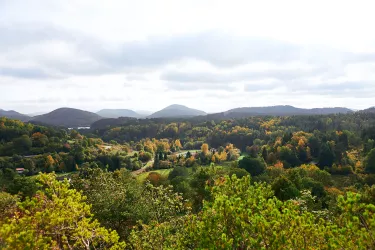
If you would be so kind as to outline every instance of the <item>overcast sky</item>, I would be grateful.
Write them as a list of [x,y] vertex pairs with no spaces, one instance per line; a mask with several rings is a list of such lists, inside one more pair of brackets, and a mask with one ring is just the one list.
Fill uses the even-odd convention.
[[168,1],[160,0],[107,0],[0,0],[0,109],[13,109],[25,113],[52,110],[59,107],[72,107],[95,111],[105,108],[123,108],[154,111],[175,103],[210,112],[224,111],[235,107],[281,105],[291,105],[308,108],[342,106],[357,109],[375,106],[375,29],[374,1],[320,1],[282,0],[268,1],[172,0]]

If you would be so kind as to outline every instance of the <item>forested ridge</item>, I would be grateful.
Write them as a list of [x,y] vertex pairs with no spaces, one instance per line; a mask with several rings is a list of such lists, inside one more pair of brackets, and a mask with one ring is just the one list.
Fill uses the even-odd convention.
[[140,119],[131,118],[107,119],[95,122],[89,130],[76,130],[37,125],[0,117],[0,249],[371,249],[375,248],[375,112],[357,112],[346,114],[279,116],[254,116],[230,119],[174,118]]

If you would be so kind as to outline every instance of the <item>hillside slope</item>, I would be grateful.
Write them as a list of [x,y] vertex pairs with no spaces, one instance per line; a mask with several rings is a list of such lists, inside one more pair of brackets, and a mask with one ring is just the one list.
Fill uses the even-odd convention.
[[28,121],[32,118],[28,116],[17,112],[13,110],[10,110],[8,111],[0,109],[0,117],[6,117],[12,119],[20,120],[24,122]]
[[257,107],[248,107],[232,109],[227,111],[227,113],[231,113],[235,112],[240,113],[257,114],[264,115],[276,115],[280,116],[287,115],[313,115],[326,114],[345,113],[349,113],[353,112],[353,111],[347,108],[338,107],[328,108],[317,108],[309,109],[297,108],[292,106],[286,105],[277,105],[279,106]]
[[90,126],[94,122],[102,119],[102,117],[94,113],[77,109],[69,108],[61,108],[53,111],[49,113],[43,115],[37,116],[31,119],[31,122],[35,123],[39,123],[49,125],[69,127],[83,127]]
[[158,118],[177,117],[175,118],[184,117],[190,117],[206,115],[207,114],[203,111],[199,110],[190,108],[182,105],[175,104],[167,107],[148,116],[148,118]]
[[144,117],[132,110],[126,109],[103,109],[95,113],[102,117],[107,118],[113,118],[126,117],[139,118]]

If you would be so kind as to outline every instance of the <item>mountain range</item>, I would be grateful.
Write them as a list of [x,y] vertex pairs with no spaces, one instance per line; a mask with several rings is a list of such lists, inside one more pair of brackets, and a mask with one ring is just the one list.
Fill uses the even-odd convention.
[[283,106],[282,104],[277,106],[259,107],[247,107],[232,109],[224,113],[241,113],[255,115],[274,115],[278,116],[295,115],[320,115],[338,113],[349,113],[354,112],[347,108],[338,107],[328,108],[318,108],[308,109],[298,108],[291,106],[287,105]]
[[186,106],[175,104],[174,104],[154,113],[147,117],[148,118],[168,118],[172,117],[177,118],[183,118],[206,115],[207,114],[203,111],[186,107]]
[[70,108],[60,108],[46,114],[33,117],[30,122],[39,124],[43,124],[56,126],[73,127],[90,127],[92,123],[101,119],[102,117],[94,113],[82,110]]
[[132,110],[128,109],[103,109],[95,113],[102,117],[107,118],[114,118],[125,117],[140,118],[144,117],[144,116]]
[[0,109],[0,117],[7,117],[7,118],[20,120],[25,122],[30,120],[31,118],[31,117],[17,112],[12,110],[7,111]]
[[[224,112],[209,114],[203,111],[176,104],[173,104],[148,116],[142,115],[132,110],[126,109],[103,109],[96,113],[72,108],[59,108],[49,113],[32,117],[27,115],[22,114],[12,110],[10,111],[0,110],[0,117],[7,117],[13,119],[18,119],[25,122],[57,126],[70,127],[88,127],[94,124],[101,127],[108,125],[120,125],[129,120],[143,118],[147,119],[162,118],[192,118],[196,120],[218,120],[236,118],[241,118],[258,115],[286,116],[295,115],[323,115],[341,113],[345,114],[354,112],[353,110],[341,107],[304,109],[291,106],[285,106],[281,105],[277,106],[259,107],[244,107],[232,109]],[[375,112],[375,107],[363,110],[356,112]]]

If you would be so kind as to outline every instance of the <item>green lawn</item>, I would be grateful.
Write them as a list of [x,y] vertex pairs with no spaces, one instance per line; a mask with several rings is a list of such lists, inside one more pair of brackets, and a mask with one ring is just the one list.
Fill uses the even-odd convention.
[[187,152],[191,151],[189,152],[193,154],[197,152],[198,152],[198,153],[202,151],[200,150],[183,150],[179,151],[172,154],[179,156],[177,155],[181,155],[185,156]]

